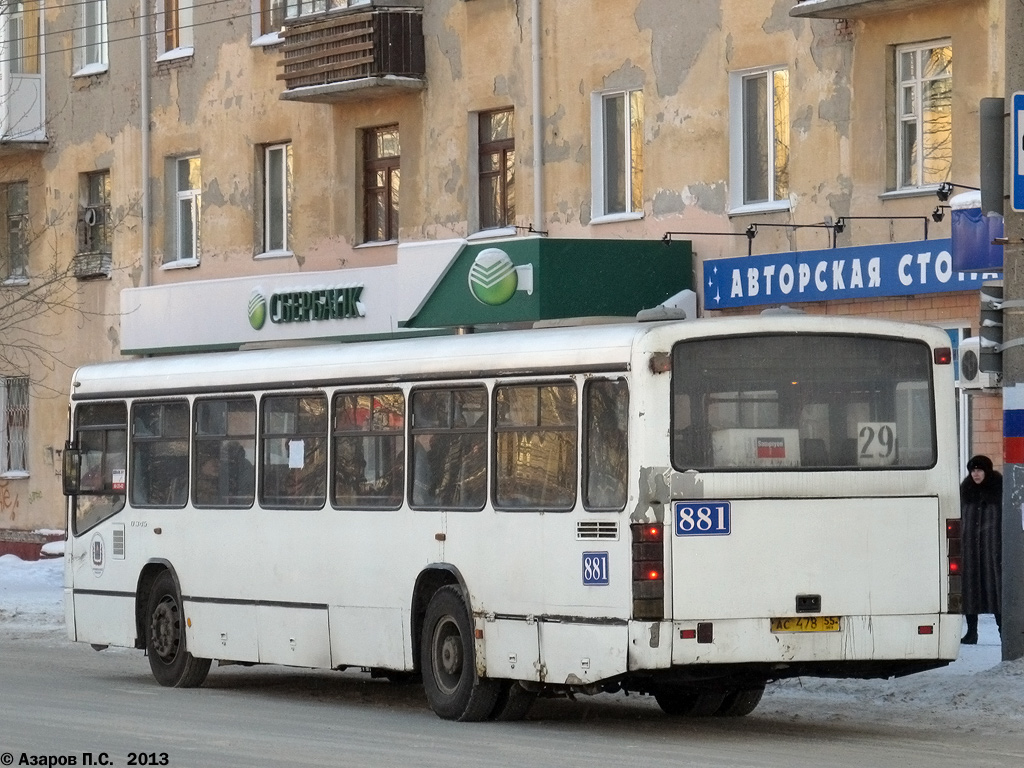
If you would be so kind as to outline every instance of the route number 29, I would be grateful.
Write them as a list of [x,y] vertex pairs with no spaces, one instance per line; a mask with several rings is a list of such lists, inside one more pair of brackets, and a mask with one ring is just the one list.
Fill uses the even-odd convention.
[[891,422],[858,423],[858,464],[862,466],[881,466],[894,464],[896,457],[896,424]]

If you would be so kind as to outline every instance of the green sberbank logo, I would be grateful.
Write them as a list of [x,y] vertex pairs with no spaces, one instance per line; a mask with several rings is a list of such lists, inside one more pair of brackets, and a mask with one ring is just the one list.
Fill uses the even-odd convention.
[[261,330],[265,323],[267,314],[266,300],[261,290],[254,289],[248,303],[248,311],[249,323],[254,330]]
[[489,248],[480,252],[475,259],[469,273],[469,286],[472,293],[477,300],[486,305],[497,306],[505,303],[511,299],[519,286],[519,280],[516,268],[507,253],[497,248]]

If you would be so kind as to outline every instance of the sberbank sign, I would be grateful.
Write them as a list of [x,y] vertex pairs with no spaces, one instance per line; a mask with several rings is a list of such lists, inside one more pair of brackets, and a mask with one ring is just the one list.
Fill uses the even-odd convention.
[[365,316],[365,310],[360,298],[364,286],[347,286],[343,287],[290,291],[271,294],[269,301],[261,289],[254,289],[248,305],[249,322],[253,329],[260,330],[268,319],[274,324],[346,319]]

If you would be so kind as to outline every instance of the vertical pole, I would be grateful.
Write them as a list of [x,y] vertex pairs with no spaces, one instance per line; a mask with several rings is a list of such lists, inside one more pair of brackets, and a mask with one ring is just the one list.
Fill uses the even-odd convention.
[[142,264],[141,285],[147,286],[151,285],[151,227],[152,205],[150,185],[151,170],[150,95],[150,79],[149,48],[152,26],[151,3],[140,0],[140,121],[141,167],[141,254]]
[[533,0],[531,12],[532,65],[533,135],[533,167],[534,217],[533,228],[538,231],[546,231],[544,219],[543,138],[544,133],[543,129],[544,111],[543,100],[541,58],[542,51],[541,22],[540,16],[541,4],[540,0]]
[[[1003,395],[1004,469],[1002,584],[1002,658],[1007,661],[1024,657],[1024,456],[1019,449],[1024,413],[1024,346],[1011,346],[1003,352]],[[1015,303],[1024,298],[1024,251],[1021,241],[1024,236],[1024,215],[1006,208],[1004,222],[1007,244],[1004,248],[1004,297],[1007,302]],[[1019,44],[1020,31],[1024,26],[1024,5],[1018,2],[1006,2],[1005,7],[1004,40],[1005,60],[1005,94],[1008,101],[1014,92],[1024,90],[1024,47]],[[1024,338],[1024,307],[1008,307],[1003,311],[1004,342]]]

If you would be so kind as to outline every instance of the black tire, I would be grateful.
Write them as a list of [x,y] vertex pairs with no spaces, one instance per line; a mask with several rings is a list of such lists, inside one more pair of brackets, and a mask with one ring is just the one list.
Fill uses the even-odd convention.
[[728,693],[726,690],[704,689],[698,689],[680,686],[667,686],[658,690],[654,694],[657,702],[665,714],[672,716],[705,717],[715,714],[721,707]]
[[211,660],[194,658],[187,650],[182,604],[174,579],[168,571],[163,571],[155,580],[148,599],[145,630],[147,655],[154,678],[163,686],[184,688],[201,686],[210,670]]
[[735,689],[729,692],[721,706],[715,714],[722,717],[740,717],[748,715],[755,710],[761,700],[765,689],[764,685]]
[[527,691],[518,681],[504,681],[500,683],[500,688],[496,703],[489,717],[491,720],[508,722],[522,720],[528,713],[537,698],[537,691]]
[[463,594],[456,586],[445,586],[434,593],[427,607],[421,638],[421,666],[424,688],[429,706],[440,718],[461,721],[484,721],[494,711],[500,690],[499,681],[479,678],[476,671],[475,647],[473,627]]

